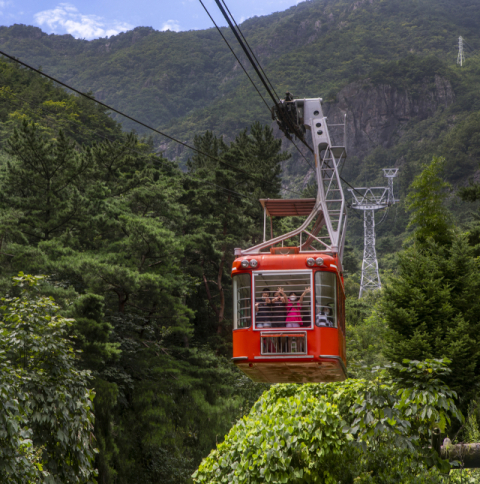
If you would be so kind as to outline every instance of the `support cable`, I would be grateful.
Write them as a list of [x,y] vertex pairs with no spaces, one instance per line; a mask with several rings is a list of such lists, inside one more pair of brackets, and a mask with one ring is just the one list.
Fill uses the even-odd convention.
[[[269,88],[266,82],[252,58],[248,50],[242,40],[238,34],[225,10],[219,0],[215,0],[216,3],[229,25],[237,40],[247,56],[251,64],[254,68],[258,76],[262,82],[268,93],[274,102],[278,108],[278,103]],[[290,140],[305,160],[308,162],[305,156],[301,152],[296,144],[290,138]],[[347,182],[340,176],[340,179],[348,186],[356,191],[354,187]],[[313,154],[313,149],[303,140],[300,140],[304,143]],[[263,70],[259,64],[260,68],[263,72]],[[328,164],[326,166],[330,168]],[[234,19],[235,25],[236,23]],[[272,85],[272,89],[274,90]],[[225,4],[223,0],[222,1]]]
[[[181,172],[182,176],[190,176],[190,179],[199,182],[215,187],[230,194],[232,194],[241,198],[247,199],[252,202],[257,202],[257,200],[248,196],[214,183],[209,182],[204,179],[196,177],[191,173],[186,174]],[[46,108],[40,105],[36,106],[31,102],[19,96],[13,92],[9,92],[10,95],[15,96],[19,100],[28,105],[33,109],[38,108],[45,112]],[[96,136],[100,137],[105,141],[111,141],[108,137],[101,134],[96,130],[87,126],[86,129]],[[150,154],[141,151],[137,149],[129,148],[128,152],[143,156]],[[47,114],[44,114],[44,118],[49,120],[56,124],[56,120]],[[73,126],[74,121],[70,120],[65,120]]]
[[[55,78],[6,53],[0,50],[0,54],[21,65],[35,72],[72,91],[87,99],[96,103],[132,121],[185,147],[214,161],[218,162],[235,170],[247,176],[255,181],[271,185],[274,184],[268,180],[261,179],[253,176],[250,173],[220,159],[202,151],[165,133],[150,126],[145,123],[110,106],[79,90]],[[284,187],[283,190],[299,195],[302,194]]]
[[251,53],[270,86],[277,97],[278,98],[280,98],[275,90],[275,89],[261,65],[256,56],[253,50],[250,46],[247,40],[243,34],[240,28],[236,22],[225,1],[226,0],[222,0],[222,2],[231,18],[233,20],[234,24]]
[[270,108],[263,96],[260,92],[252,79],[239,59],[218,26],[202,1],[203,0],[199,0],[201,4],[220,34],[232,53],[239,64],[254,87],[260,97],[268,109]]
[[264,87],[276,106],[278,107],[278,101],[275,97],[267,83],[257,67],[243,41],[234,27],[230,19],[222,5],[220,0],[214,0],[221,11],[230,28],[237,39],[238,42],[242,48],[248,59],[255,70]]
[[[270,108],[248,73],[240,61],[225,37],[204,4],[202,0],[199,0],[204,9],[227,45],[237,60],[264,103],[270,112]],[[264,86],[269,90],[262,76],[258,71],[257,67],[250,57],[248,52],[242,44],[236,32],[221,6],[220,4],[219,6],[232,31],[236,37],[257,73]],[[248,46],[253,55],[257,61],[258,64],[278,98],[278,96],[272,84],[266,75],[263,69],[253,53],[252,49]],[[311,168],[313,167],[305,156],[299,149],[297,145],[290,139],[299,153],[304,158]],[[224,4],[238,29],[237,23],[236,22],[225,3]],[[269,93],[277,107],[278,103],[269,91]],[[309,149],[313,154],[313,151],[308,144],[302,141]],[[239,29],[238,28],[247,45],[248,43]],[[291,126],[290,120],[286,119],[287,123]]]

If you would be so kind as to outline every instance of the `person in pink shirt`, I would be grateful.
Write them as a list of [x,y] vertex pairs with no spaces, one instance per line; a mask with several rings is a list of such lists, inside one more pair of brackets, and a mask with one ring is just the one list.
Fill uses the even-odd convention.
[[296,293],[292,292],[289,296],[286,309],[286,315],[287,313],[286,322],[286,328],[297,328],[303,325],[301,310],[303,302],[305,295],[311,291],[310,287],[307,287],[302,294],[298,300]]

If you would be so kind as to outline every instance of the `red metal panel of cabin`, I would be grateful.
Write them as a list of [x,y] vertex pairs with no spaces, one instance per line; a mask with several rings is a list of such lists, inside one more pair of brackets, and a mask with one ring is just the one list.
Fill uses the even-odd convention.
[[[258,365],[275,365],[274,361],[281,362],[304,362],[309,365],[320,361],[319,356],[339,356],[346,365],[345,338],[344,334],[345,322],[344,295],[342,267],[338,257],[329,255],[320,252],[315,254],[257,254],[250,256],[240,257],[233,262],[232,276],[243,273],[252,273],[252,269],[242,269],[241,264],[242,260],[257,259],[258,265],[254,271],[261,271],[280,270],[285,271],[303,270],[333,272],[338,274],[338,284],[337,289],[339,296],[337,300],[338,328],[316,327],[310,328],[296,328],[292,331],[305,331],[307,335],[307,353],[311,358],[290,358],[286,355],[277,361],[267,358],[261,358],[261,333],[265,334],[281,330],[278,328],[255,330],[251,327],[233,330],[233,359],[242,358],[235,361],[238,365],[258,367]],[[320,257],[325,261],[322,266],[311,267],[307,266],[306,261],[309,257],[315,258]],[[290,332],[288,328],[282,328],[281,331],[285,333]]]
[[[241,267],[242,260],[247,260],[256,259],[258,262],[258,267],[254,270],[295,270],[314,269],[306,265],[307,258],[311,257],[315,258],[320,256],[324,261],[324,265],[315,269],[326,270],[337,272],[337,270],[341,272],[341,267],[338,258],[321,253],[316,254],[298,254],[276,255],[271,254],[250,256],[246,257],[240,257],[234,261],[232,269],[232,276],[238,273],[245,272],[251,272],[251,270],[243,270]],[[331,264],[335,265],[336,267],[330,267]]]
[[[319,355],[331,355],[340,356],[344,359],[343,351],[339,352],[339,348],[343,348],[343,343],[340,343],[343,339],[341,331],[335,328],[315,327],[314,329],[302,330],[302,328],[296,328],[296,332],[303,331],[307,331],[307,351],[308,355],[313,355],[314,359],[318,359]],[[250,360],[258,359],[261,354],[261,347],[260,340],[262,331],[253,331],[252,328],[237,329],[233,333],[233,358],[247,357]],[[288,356],[286,355],[283,359],[288,360]],[[282,328],[282,333],[288,333]],[[263,331],[264,335],[268,331]]]

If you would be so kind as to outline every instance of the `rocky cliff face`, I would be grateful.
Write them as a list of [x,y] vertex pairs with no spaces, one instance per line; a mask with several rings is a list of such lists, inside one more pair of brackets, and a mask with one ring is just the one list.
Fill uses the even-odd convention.
[[[440,109],[449,107],[455,100],[455,94],[449,80],[437,75],[431,80],[426,79],[422,82],[413,84],[406,88],[379,83],[374,84],[369,80],[351,83],[340,91],[335,102],[325,102],[323,106],[324,114],[328,119],[329,130],[333,145],[344,146],[344,127],[334,125],[342,125],[346,118],[346,142],[349,159],[353,156],[360,161],[377,147],[391,148],[400,140],[407,124],[424,120],[432,116]],[[307,169],[302,185],[304,189],[313,176],[313,170],[306,167],[305,160],[294,150],[291,159],[284,164],[285,172],[296,171],[293,166],[303,165]],[[283,136],[276,123],[272,123],[275,135],[282,138],[283,149],[291,149],[291,143]],[[303,144],[297,141],[297,146],[307,159],[311,159],[311,154]]]
[[[411,89],[401,88],[383,84],[373,85],[369,81],[357,82],[350,84],[340,91],[336,103],[324,103],[324,113],[328,118],[328,124],[336,124],[343,123],[344,116],[347,115],[347,127],[346,131],[347,147],[350,153],[360,157],[367,155],[371,150],[378,146],[388,148],[394,145],[401,135],[405,124],[413,120],[420,121],[432,116],[440,107],[446,108],[454,102],[455,94],[449,81],[439,76],[435,76],[435,82],[432,84],[427,81]],[[341,144],[342,140],[336,137],[335,144]],[[335,137],[335,131],[331,130]]]

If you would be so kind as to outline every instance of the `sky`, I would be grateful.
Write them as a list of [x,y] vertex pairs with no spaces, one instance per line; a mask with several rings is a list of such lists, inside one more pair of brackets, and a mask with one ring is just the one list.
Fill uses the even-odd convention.
[[[87,0],[0,0],[0,25],[9,26],[16,23],[37,26],[47,33],[70,34],[76,38],[89,40],[118,34],[139,26],[147,26],[159,30],[179,31],[205,29],[214,26],[198,0]],[[254,16],[260,16],[283,10],[298,4],[301,0],[224,0],[238,23]],[[222,26],[226,24],[214,0],[202,0],[218,24]]]

